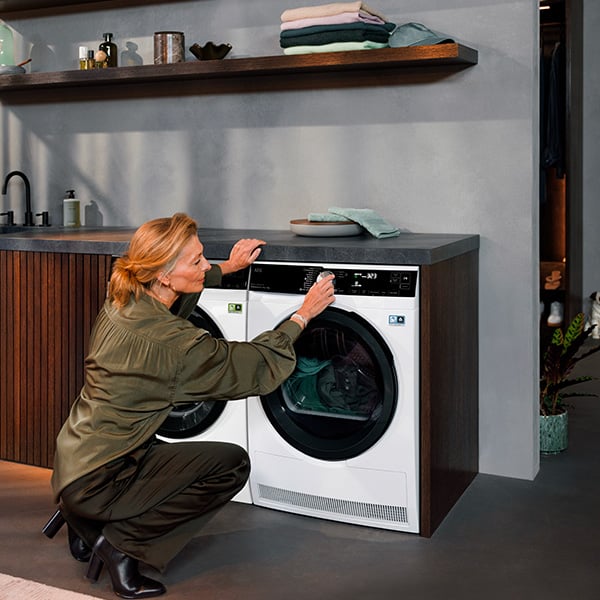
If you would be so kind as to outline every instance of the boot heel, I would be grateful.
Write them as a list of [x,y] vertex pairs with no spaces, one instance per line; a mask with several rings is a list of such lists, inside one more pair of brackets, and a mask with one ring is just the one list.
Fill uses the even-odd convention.
[[93,553],[90,560],[89,565],[86,576],[87,579],[93,582],[97,581],[101,573],[104,563],[102,559],[95,553]]
[[65,520],[59,508],[42,529],[42,533],[49,538],[53,538],[58,532],[65,523]]

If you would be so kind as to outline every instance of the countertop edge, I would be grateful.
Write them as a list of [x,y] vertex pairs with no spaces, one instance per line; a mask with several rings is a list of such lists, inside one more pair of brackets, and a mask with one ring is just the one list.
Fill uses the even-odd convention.
[[[260,256],[260,260],[283,261],[372,264],[425,265],[434,264],[477,249],[480,241],[479,234],[403,233],[393,238],[377,239],[367,234],[348,237],[309,237],[299,236],[287,230],[201,228],[198,232],[208,258],[214,260],[226,259],[234,242],[242,238],[254,238],[263,240],[267,243]],[[111,227],[70,230],[62,228],[0,234],[0,250],[55,253],[121,255],[127,248],[129,240],[135,229]]]

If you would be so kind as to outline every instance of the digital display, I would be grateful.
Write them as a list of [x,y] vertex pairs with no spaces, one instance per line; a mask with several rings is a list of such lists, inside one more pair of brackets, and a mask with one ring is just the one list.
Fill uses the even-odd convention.
[[252,267],[250,279],[250,290],[298,294],[305,294],[316,280],[318,275],[324,270],[332,271],[335,276],[335,295],[355,295],[376,296],[415,297],[418,271],[389,270],[373,269],[350,269],[316,266],[280,264],[254,264]]

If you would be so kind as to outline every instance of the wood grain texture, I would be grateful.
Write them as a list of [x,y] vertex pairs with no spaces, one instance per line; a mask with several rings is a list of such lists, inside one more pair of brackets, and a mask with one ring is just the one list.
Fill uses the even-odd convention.
[[55,438],[83,382],[83,366],[91,329],[97,313],[105,297],[112,256],[38,253],[34,252],[0,251],[0,363],[3,367],[0,383],[0,458],[43,467],[52,467]]
[[478,472],[478,252],[471,252],[421,269],[421,443],[420,447],[421,475],[421,535],[430,537]]

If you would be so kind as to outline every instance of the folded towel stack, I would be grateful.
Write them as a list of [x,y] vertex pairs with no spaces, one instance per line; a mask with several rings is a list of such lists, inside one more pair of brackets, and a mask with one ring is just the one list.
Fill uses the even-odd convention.
[[385,16],[369,7],[360,0],[288,9],[281,14],[280,44],[285,54],[303,54],[307,53],[371,49],[387,47],[390,34],[396,27],[394,23],[388,22]]
[[399,236],[400,230],[393,226],[371,209],[367,209],[336,207],[332,207],[328,209],[328,213],[309,213],[308,218],[309,221],[323,222],[350,220],[357,223],[366,229],[370,234],[379,239]]

